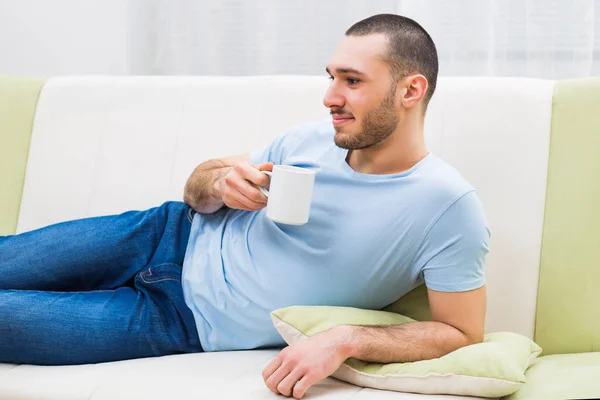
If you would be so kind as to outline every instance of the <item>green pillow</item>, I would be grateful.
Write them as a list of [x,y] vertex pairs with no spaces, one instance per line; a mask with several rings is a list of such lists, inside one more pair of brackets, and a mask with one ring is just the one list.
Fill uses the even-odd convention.
[[[363,387],[397,391],[430,394],[448,394],[487,397],[499,397],[511,394],[518,390],[525,381],[525,372],[530,364],[541,352],[541,348],[529,339],[519,334],[508,332],[498,332],[485,335],[483,343],[463,347],[440,358],[415,362],[382,364],[364,362],[357,359],[348,359],[332,376],[341,380]],[[368,310],[346,307],[318,306],[295,306],[275,310],[270,314],[275,327],[286,342],[292,344],[338,325],[397,325],[415,321],[405,316],[387,311]]]

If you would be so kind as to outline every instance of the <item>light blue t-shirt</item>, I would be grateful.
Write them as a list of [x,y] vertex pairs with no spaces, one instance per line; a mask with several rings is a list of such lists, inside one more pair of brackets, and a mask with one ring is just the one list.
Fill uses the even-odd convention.
[[211,215],[195,215],[183,269],[183,288],[186,301],[194,314],[201,343],[205,351],[215,351],[280,346],[285,344],[270,320],[270,311],[293,305],[328,305],[380,309],[396,300],[424,281],[429,289],[446,292],[469,291],[485,285],[484,259],[488,251],[489,230],[482,206],[474,189],[456,170],[431,153],[404,174],[372,175],[355,172],[345,161],[347,152],[333,144],[334,130],[330,121],[301,125],[277,138],[268,146],[251,154],[252,162],[256,164],[268,161],[278,164],[299,166],[317,170],[309,221],[300,227],[276,223],[266,218],[266,209],[254,212],[224,208]]

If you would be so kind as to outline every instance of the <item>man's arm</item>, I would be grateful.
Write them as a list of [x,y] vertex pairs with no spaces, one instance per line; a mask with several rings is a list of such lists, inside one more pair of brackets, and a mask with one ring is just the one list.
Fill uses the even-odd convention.
[[437,358],[464,346],[482,342],[483,338],[486,303],[486,294],[485,287],[471,291],[451,293],[439,292],[428,290],[429,299],[432,315],[432,321],[409,323],[391,327],[345,327],[348,342],[346,346],[348,356],[371,362],[389,363],[394,362],[409,362]]
[[266,206],[266,198],[254,185],[267,186],[270,179],[259,171],[272,169],[272,163],[266,163],[255,166],[250,163],[250,154],[245,154],[221,159],[207,161],[197,166],[186,183],[183,196],[184,202],[191,206],[197,212],[206,214],[215,212],[225,205],[232,208],[256,211]]
[[287,347],[264,369],[263,376],[266,384],[272,391],[297,398],[303,397],[309,387],[335,372],[346,359],[351,357],[366,361],[384,363],[417,361],[439,357],[464,346],[481,342],[483,338],[484,323],[486,306],[486,286],[467,292],[440,292],[429,290],[428,294],[432,315],[432,321],[409,323],[397,326],[383,327],[339,326]]

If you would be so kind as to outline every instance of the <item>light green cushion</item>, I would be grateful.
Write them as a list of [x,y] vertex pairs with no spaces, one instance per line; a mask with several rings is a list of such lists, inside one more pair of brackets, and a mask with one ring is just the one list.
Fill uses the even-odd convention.
[[600,351],[600,97],[600,78],[558,81],[554,92],[546,203],[536,320],[535,341],[544,348],[544,355],[570,353]]
[[430,305],[428,299],[428,293],[425,284],[422,284],[411,291],[395,302],[385,307],[383,310],[392,312],[404,315],[418,321],[431,321],[431,314]]
[[27,158],[33,122],[38,99],[44,80],[35,79],[0,76],[0,236],[14,233],[16,228],[24,181]]
[[[437,359],[406,363],[396,363],[386,364],[368,363],[355,359],[349,359],[332,375],[338,379],[361,386],[379,389],[430,394],[449,394],[488,397],[498,397],[508,395],[518,390],[525,381],[525,371],[529,365],[542,350],[537,345],[527,338],[518,334],[505,332],[487,334],[483,343],[464,347]],[[289,345],[338,325],[372,325],[387,326],[415,322],[411,318],[391,312],[367,310],[345,307],[313,306],[297,306],[279,309],[271,313],[272,320],[277,330]]]
[[518,391],[506,400],[525,400],[574,399],[600,399],[600,352],[595,353],[587,353],[547,356],[541,357],[534,361],[526,373],[527,383]]

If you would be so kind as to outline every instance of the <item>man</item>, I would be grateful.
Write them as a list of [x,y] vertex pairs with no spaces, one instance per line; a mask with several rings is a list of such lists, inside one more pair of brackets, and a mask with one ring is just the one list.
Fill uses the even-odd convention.
[[[269,311],[291,305],[336,305],[378,309],[396,300],[423,281],[427,285],[433,320],[392,327],[339,326],[282,350],[262,372],[266,384],[272,391],[301,399],[311,385],[333,373],[348,356],[375,362],[402,362],[434,358],[482,339],[486,302],[483,262],[488,250],[489,230],[476,192],[455,170],[427,151],[424,142],[424,115],[436,85],[438,66],[435,45],[424,29],[414,21],[397,15],[377,15],[356,23],[347,32],[326,68],[332,82],[323,100],[334,120],[300,126],[251,154],[204,162],[194,170],[185,187],[184,203],[171,202],[154,209],[67,222],[19,235],[0,238],[0,361],[45,364],[75,364],[189,352],[246,349],[284,345],[269,320]],[[274,223],[265,216],[266,199],[257,187],[270,184],[262,170],[271,170],[274,164],[297,165],[317,170],[309,223],[300,227]]]

